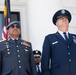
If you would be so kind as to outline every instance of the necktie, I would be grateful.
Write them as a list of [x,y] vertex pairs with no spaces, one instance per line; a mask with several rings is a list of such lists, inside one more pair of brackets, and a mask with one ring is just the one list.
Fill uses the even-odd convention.
[[68,39],[69,39],[66,34],[66,32],[63,33],[66,41],[68,44]]
[[40,75],[40,71],[39,66],[37,66],[38,70],[37,74],[38,72],[38,75]]
[[17,45],[17,40],[16,39],[14,40]]

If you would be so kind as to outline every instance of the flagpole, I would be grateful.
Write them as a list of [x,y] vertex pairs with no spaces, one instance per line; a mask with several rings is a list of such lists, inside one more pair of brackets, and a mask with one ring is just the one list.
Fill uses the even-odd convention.
[[6,28],[7,26],[10,22],[10,0],[5,0],[4,9],[4,25],[2,31],[2,39],[4,40],[8,39],[8,34]]

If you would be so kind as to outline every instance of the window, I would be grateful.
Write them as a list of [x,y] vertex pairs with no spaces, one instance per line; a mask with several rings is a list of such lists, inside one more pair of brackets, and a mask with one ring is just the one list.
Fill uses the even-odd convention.
[[[11,22],[14,21],[20,21],[20,12],[11,12]],[[4,12],[0,11],[0,39],[2,39],[2,29],[4,22],[3,13]]]

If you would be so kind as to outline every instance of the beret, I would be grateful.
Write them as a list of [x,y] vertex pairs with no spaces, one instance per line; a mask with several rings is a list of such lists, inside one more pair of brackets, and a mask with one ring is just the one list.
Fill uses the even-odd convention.
[[20,26],[20,22],[18,21],[12,21],[14,22],[10,22],[6,28],[8,30],[10,26],[13,26],[11,25],[16,24]]

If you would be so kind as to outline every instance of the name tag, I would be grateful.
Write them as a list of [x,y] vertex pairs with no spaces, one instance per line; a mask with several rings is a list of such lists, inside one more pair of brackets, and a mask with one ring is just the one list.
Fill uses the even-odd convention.
[[53,45],[58,43],[58,41],[57,41],[56,41],[51,44]]

